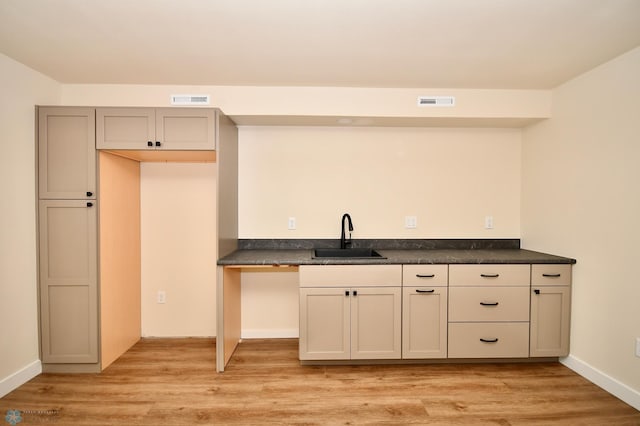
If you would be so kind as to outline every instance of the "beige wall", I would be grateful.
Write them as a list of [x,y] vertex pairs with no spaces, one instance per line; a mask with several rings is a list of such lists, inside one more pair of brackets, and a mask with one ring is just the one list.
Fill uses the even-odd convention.
[[299,292],[298,273],[276,271],[262,272],[258,270],[248,270],[242,272],[241,278],[242,282],[242,292],[241,296],[242,310],[242,338],[277,338],[298,337],[299,332],[298,319]]
[[[241,238],[340,238],[340,217],[346,212],[350,213],[354,224],[353,238],[518,238],[520,231],[520,179],[521,131],[516,129],[377,128],[298,127],[242,127],[240,131],[239,226]],[[405,216],[417,216],[417,229],[405,229]],[[484,221],[487,214],[494,217],[494,229],[485,230]],[[287,230],[287,217],[297,217],[297,230]]]
[[[550,90],[489,90],[467,89],[393,89],[371,88],[293,87],[197,86],[125,85],[94,85],[68,84],[63,86],[62,101],[66,105],[139,106],[169,106],[171,94],[210,94],[212,105],[219,107],[228,115],[295,115],[395,117],[452,117],[457,118],[524,119],[549,117],[551,106]],[[456,106],[452,108],[439,108],[417,107],[417,98],[424,95],[452,95],[456,97]]]
[[[216,165],[212,163],[141,163],[141,256],[142,336],[215,336],[216,244]],[[158,290],[166,291],[166,304],[156,304]]]
[[575,257],[578,262],[574,268],[570,361],[600,371],[605,375],[635,390],[636,406],[640,406],[640,358],[634,356],[635,339],[640,336],[640,289],[637,266],[640,235],[640,84],[640,47],[557,88],[553,93],[553,119],[525,129],[523,147],[523,169],[522,240],[525,247]]
[[0,158],[0,192],[2,196],[2,207],[0,211],[0,398],[5,390],[4,384],[10,385],[12,375],[39,361],[36,247],[36,206],[34,104],[57,104],[60,96],[60,86],[57,82],[22,65],[0,53],[0,147],[2,154]]

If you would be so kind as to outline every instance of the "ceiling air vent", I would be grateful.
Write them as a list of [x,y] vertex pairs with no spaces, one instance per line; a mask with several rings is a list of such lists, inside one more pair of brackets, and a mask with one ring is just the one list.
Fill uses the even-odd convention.
[[444,107],[448,107],[455,106],[455,97],[451,96],[419,96],[417,104],[419,106]]
[[210,101],[210,95],[171,95],[171,105],[209,105]]

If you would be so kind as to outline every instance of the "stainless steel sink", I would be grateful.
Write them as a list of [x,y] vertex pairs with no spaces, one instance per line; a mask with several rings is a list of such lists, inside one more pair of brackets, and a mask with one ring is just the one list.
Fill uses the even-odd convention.
[[372,249],[366,248],[349,248],[345,249],[333,248],[318,248],[320,249],[315,249],[314,258],[375,258],[384,259],[384,257],[376,251]]

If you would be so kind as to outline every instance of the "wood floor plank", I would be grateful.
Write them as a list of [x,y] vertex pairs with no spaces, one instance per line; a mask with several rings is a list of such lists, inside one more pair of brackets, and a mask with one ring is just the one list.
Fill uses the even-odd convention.
[[[367,424],[386,425],[579,425],[640,425],[640,413],[559,363],[464,364],[327,366],[301,366],[297,358],[298,339],[249,340],[241,343],[224,373],[215,373],[215,344],[213,339],[185,339],[143,339],[101,374],[42,374],[0,399],[0,415],[11,409],[25,411],[22,424],[86,425],[245,425],[268,424],[331,425]],[[46,417],[54,409],[57,415]]]

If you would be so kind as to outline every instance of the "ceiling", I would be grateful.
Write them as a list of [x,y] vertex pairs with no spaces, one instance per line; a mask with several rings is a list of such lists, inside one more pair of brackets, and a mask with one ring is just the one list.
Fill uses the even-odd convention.
[[105,83],[207,85],[373,87],[397,88],[457,88],[550,89],[635,47],[640,45],[640,0],[258,0],[0,0],[0,52],[63,83]]

